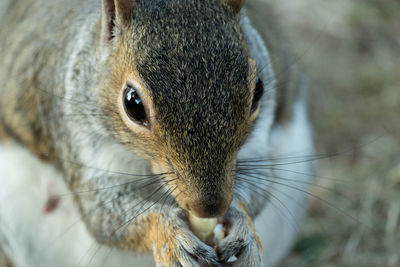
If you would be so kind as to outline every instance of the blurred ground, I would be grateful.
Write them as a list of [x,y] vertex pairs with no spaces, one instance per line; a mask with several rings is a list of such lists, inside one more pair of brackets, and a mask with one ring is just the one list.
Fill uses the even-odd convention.
[[314,182],[320,186],[313,186],[312,193],[317,197],[312,197],[307,217],[299,232],[299,237],[292,253],[281,266],[286,267],[319,267],[330,266],[373,267],[400,266],[400,63],[400,2],[396,0],[332,1],[304,0],[269,0],[275,5],[281,24],[294,57],[310,77],[312,85],[311,97],[311,113],[315,130],[315,138],[318,154],[340,154],[316,161],[317,177]]

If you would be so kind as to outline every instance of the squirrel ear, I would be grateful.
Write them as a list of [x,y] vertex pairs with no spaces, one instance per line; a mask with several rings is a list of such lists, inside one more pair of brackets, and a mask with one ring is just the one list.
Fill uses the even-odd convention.
[[224,0],[222,1],[226,3],[226,4],[232,8],[235,13],[239,13],[244,3],[244,0]]
[[115,32],[115,26],[117,25],[122,26],[127,24],[132,15],[134,8],[134,0],[102,0],[102,7],[101,30],[101,39],[103,43],[107,43],[114,37],[113,35]]

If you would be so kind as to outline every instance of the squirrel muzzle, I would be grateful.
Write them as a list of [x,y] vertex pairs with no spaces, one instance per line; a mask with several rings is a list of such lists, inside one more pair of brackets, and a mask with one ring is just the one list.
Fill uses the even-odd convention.
[[224,214],[230,205],[233,197],[234,187],[234,175],[230,172],[197,173],[190,173],[186,172],[185,174],[178,174],[175,185],[180,190],[176,190],[175,198],[180,207],[200,218],[213,218],[221,216]]
[[188,200],[184,205],[188,211],[192,212],[195,215],[200,218],[212,218],[217,217],[225,213],[231,202],[232,196],[228,196],[223,193],[214,193],[210,194],[205,194],[201,197]]

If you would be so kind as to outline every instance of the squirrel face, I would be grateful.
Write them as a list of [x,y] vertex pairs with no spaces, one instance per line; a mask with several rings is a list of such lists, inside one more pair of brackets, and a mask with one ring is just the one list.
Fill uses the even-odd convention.
[[157,0],[155,4],[150,1],[135,1],[134,5],[120,13],[113,28],[112,49],[106,61],[106,68],[100,98],[105,111],[111,118],[109,128],[117,139],[135,153],[149,160],[155,173],[168,173],[165,185],[170,189],[181,207],[192,212],[199,217],[214,217],[223,214],[232,200],[235,177],[235,161],[236,155],[258,113],[258,105],[263,89],[262,83],[256,81],[255,65],[249,56],[239,28],[237,14],[228,5],[216,0],[164,1]]

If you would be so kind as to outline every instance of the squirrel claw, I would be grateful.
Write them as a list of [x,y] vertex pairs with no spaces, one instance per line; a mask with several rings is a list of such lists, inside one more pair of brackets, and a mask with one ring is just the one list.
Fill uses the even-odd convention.
[[200,267],[206,264],[213,266],[222,267],[221,263],[218,262],[217,255],[214,249],[201,241],[189,230],[190,229],[177,222],[176,225],[182,226],[172,230],[173,235],[164,242],[157,245],[154,252],[157,266],[168,266]]
[[225,217],[225,222],[229,229],[228,234],[218,245],[216,249],[219,261],[224,266],[246,266],[257,267],[262,266],[262,245],[260,240],[255,232],[250,218],[244,210],[237,208],[231,208],[228,211]]

